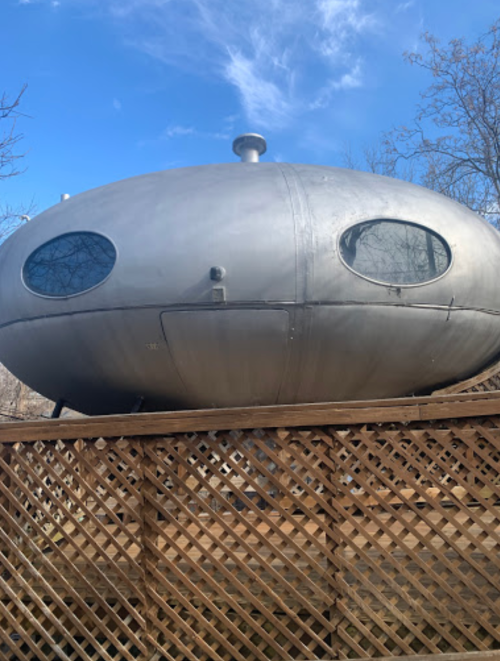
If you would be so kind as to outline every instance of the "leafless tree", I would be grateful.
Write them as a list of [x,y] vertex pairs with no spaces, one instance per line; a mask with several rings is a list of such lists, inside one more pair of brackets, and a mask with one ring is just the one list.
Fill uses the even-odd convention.
[[360,154],[354,153],[350,143],[345,143],[342,152],[342,162],[344,167],[351,169],[366,171],[375,174],[402,179],[411,182],[417,182],[418,180],[416,172],[415,163],[410,160],[404,162],[396,158],[392,152],[388,147],[388,141],[385,137],[377,143],[373,145],[365,145],[362,149]]
[[27,204],[20,206],[12,206],[6,202],[2,203],[0,201],[0,244],[4,240],[24,223],[28,221],[31,216],[34,212],[36,207],[33,200]]
[[[24,135],[18,131],[18,119],[23,116],[20,109],[21,101],[26,89],[26,84],[15,97],[10,98],[5,92],[0,98],[0,183],[4,180],[18,175],[23,171],[20,165],[25,153],[20,150],[20,144]],[[21,207],[15,207],[5,202],[0,194],[0,242],[26,221],[34,209],[33,201]]]
[[427,33],[422,36],[426,49],[424,53],[406,53],[405,58],[412,65],[417,66],[430,73],[434,81],[422,94],[414,119],[409,126],[401,126],[384,134],[376,145],[364,148],[357,158],[348,144],[344,149],[343,158],[345,166],[415,182],[444,194],[467,206],[500,228],[500,19],[482,36],[469,46],[463,39],[455,39],[443,47],[434,36]]
[[18,146],[24,135],[17,132],[17,120],[21,116],[20,107],[21,99],[26,89],[26,84],[14,99],[10,99],[5,92],[0,98],[0,122],[2,122],[2,129],[0,133],[0,180],[19,174],[19,162],[23,157],[24,153],[19,153]]
[[[18,128],[18,121],[22,114],[20,110],[21,101],[27,86],[23,86],[20,91],[15,97],[11,98],[6,94],[0,95],[0,185],[7,179],[22,173],[21,162],[24,154],[20,149],[20,143],[23,137]],[[0,419],[24,419],[37,417],[50,411],[51,403],[29,389],[12,375],[4,366],[0,365]],[[15,207],[6,203],[0,190],[0,243],[4,240],[24,222],[28,219],[34,208],[33,202],[21,207]]]
[[426,48],[425,53],[405,53],[406,61],[430,73],[434,81],[421,95],[415,118],[410,126],[402,126],[385,136],[383,152],[398,172],[403,163],[413,163],[419,182],[460,201],[498,226],[500,218],[500,19],[474,43],[468,45],[464,39],[454,39],[444,46],[431,34],[426,33],[423,37]]
[[8,420],[41,418],[50,416],[51,411],[53,407],[53,403],[30,389],[10,373],[4,366],[0,364],[0,422]]

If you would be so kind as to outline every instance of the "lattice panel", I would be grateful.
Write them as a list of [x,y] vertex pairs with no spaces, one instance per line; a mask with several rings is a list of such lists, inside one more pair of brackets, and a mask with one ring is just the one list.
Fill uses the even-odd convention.
[[199,433],[166,436],[0,444],[0,660],[99,660],[217,661],[330,659],[500,649],[500,437],[499,419],[491,418],[443,422]]
[[[157,626],[165,642],[162,650],[172,659],[215,659],[326,658],[333,656],[331,609],[336,597],[335,580],[325,553],[327,524],[322,509],[322,500],[325,496],[324,444],[312,444],[310,449],[299,447],[295,457],[290,451],[289,435],[260,431],[251,433],[215,433],[180,436],[144,446],[148,477],[152,490],[148,493],[145,521],[154,542],[148,545],[149,562],[155,569],[152,599]],[[306,506],[303,496],[308,485],[318,497]]]
[[459,392],[468,392],[472,393],[477,392],[490,392],[499,390],[500,386],[500,374],[497,373],[484,381],[476,384]]
[[337,576],[343,597],[337,605],[336,626],[341,643],[341,655],[360,657],[498,649],[500,645],[500,519],[499,515],[500,481],[500,440],[499,419],[433,424],[425,423],[354,426],[347,430],[329,430],[328,439],[334,438],[335,453],[330,467],[337,472],[338,499],[332,503],[332,517],[337,517],[339,572]]
[[[2,478],[2,495],[0,503],[0,566],[3,579],[0,583],[0,654],[4,658],[37,659],[123,659],[131,661],[147,650],[138,633],[143,629],[144,596],[144,575],[137,561],[138,551],[137,531],[140,525],[137,514],[139,468],[137,458],[141,454],[132,442],[123,441],[107,444],[102,441],[88,444],[77,442],[18,444],[12,447],[4,446],[0,461],[0,474]],[[125,513],[131,517],[127,526],[122,520]]]

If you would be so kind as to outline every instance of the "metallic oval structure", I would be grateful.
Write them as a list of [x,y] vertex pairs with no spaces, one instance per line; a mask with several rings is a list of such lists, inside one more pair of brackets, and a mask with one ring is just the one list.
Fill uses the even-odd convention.
[[[447,198],[418,186],[371,174],[323,166],[257,163],[246,142],[246,162],[177,169],[135,177],[80,194],[46,211],[19,230],[0,247],[0,361],[29,386],[53,400],[63,399],[73,408],[89,414],[129,412],[138,397],[144,397],[144,410],[256,405],[392,397],[424,392],[478,372],[500,354],[500,289],[497,282],[500,259],[500,235],[481,218]],[[110,273],[87,245],[74,261],[66,240],[54,259],[39,250],[62,236],[97,235],[116,252]],[[35,290],[23,278],[31,255],[45,256],[33,265]],[[44,277],[53,289],[43,296]],[[98,273],[106,275],[88,288]]]

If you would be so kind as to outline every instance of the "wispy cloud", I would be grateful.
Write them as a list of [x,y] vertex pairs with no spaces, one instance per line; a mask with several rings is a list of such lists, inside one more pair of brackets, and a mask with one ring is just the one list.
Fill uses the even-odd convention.
[[54,9],[60,8],[61,4],[61,0],[17,0],[17,4],[22,5],[46,5]]
[[379,26],[381,19],[375,12],[373,0],[256,0],[241,2],[221,0],[56,0],[62,3],[89,6],[117,23],[122,30],[128,43],[154,58],[174,67],[188,68],[201,75],[219,78],[232,86],[236,92],[247,120],[252,127],[276,129],[287,125],[303,113],[327,107],[334,93],[362,86],[362,63],[359,51],[359,37]]
[[182,136],[192,135],[195,133],[195,129],[192,127],[187,127],[179,125],[173,125],[175,126],[170,126],[162,133],[162,137],[167,139]]
[[157,136],[153,138],[142,139],[137,142],[137,147],[142,148],[159,144],[163,142],[178,139],[185,139],[198,138],[204,140],[222,140],[227,141],[234,137],[234,126],[235,116],[229,116],[224,119],[222,128],[218,131],[204,131],[192,126],[187,126],[179,124],[170,124]]
[[336,91],[347,90],[358,88],[363,85],[361,66],[358,61],[351,70],[345,73],[338,78],[330,79],[324,87],[319,92],[316,98],[311,102],[310,107],[311,110],[328,107],[332,96]]
[[292,103],[279,84],[266,78],[259,69],[258,61],[247,58],[240,52],[229,52],[229,61],[225,70],[225,75],[228,81],[236,87],[240,95],[243,107],[250,123],[259,126],[265,126],[269,128],[277,128],[281,125],[288,123],[293,110]]
[[112,104],[115,111],[120,112],[122,109],[122,104],[120,100],[116,98],[113,98]]
[[396,13],[400,13],[406,11],[415,5],[415,0],[408,0],[398,4],[396,7]]
[[[368,11],[368,0],[313,0],[309,4],[299,0],[255,0],[251,3],[229,3],[225,0],[193,0],[145,1],[140,11],[135,0],[128,0],[120,9],[139,13],[144,18],[150,27],[153,15],[155,27],[136,37],[135,44],[154,57],[170,64],[182,61],[184,66],[203,64],[207,74],[220,76],[236,89],[246,116],[251,126],[273,129],[288,125],[293,118],[314,108],[326,107],[333,93],[362,86],[362,63],[356,50],[356,40],[358,36],[376,27],[378,19],[372,11]],[[325,92],[325,78],[330,82]],[[321,94],[322,102],[314,103]]]
[[353,36],[375,28],[378,21],[374,14],[368,12],[366,3],[361,0],[317,0],[317,6],[321,26],[324,32],[324,37],[318,41],[318,49],[326,56],[332,58],[344,57],[350,55],[347,43]]

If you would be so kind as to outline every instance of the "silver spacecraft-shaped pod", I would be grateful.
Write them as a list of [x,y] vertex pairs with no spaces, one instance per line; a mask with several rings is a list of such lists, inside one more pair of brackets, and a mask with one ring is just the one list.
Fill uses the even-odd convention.
[[262,137],[246,133],[233,146],[244,162],[177,169],[139,176],[91,190],[61,202],[18,230],[0,248],[0,361],[31,388],[87,414],[128,412],[140,396],[146,410],[261,405],[391,397],[425,392],[476,373],[500,355],[500,289],[497,282],[500,259],[500,234],[475,214],[451,200],[419,186],[371,174],[323,166],[257,162],[266,145]]

